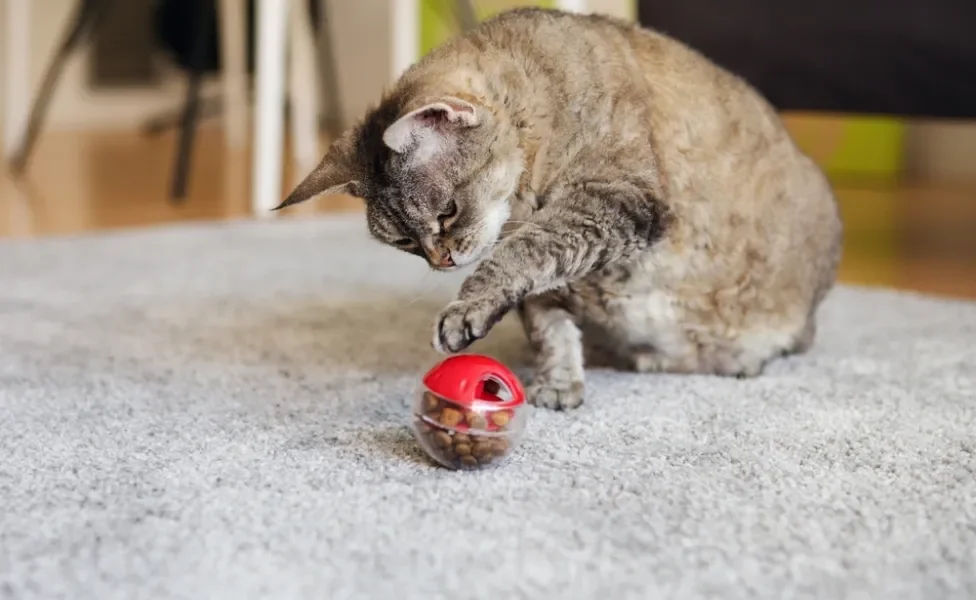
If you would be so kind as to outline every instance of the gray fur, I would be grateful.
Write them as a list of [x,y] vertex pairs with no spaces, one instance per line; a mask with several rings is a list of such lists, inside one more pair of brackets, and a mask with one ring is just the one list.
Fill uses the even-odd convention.
[[376,108],[332,146],[320,165],[281,206],[337,190],[364,197],[369,231],[376,239],[425,258],[435,269],[450,269],[481,261],[436,319],[433,344],[443,352],[459,352],[484,335],[508,312],[517,308],[538,359],[530,396],[534,403],[553,408],[574,408],[584,400],[584,356],[638,371],[756,376],[773,357],[805,350],[814,340],[816,310],[833,283],[840,254],[841,226],[832,192],[820,169],[795,146],[772,108],[747,84],[668,36],[605,17],[573,15],[541,9],[517,9],[502,14],[430,53],[406,72]]

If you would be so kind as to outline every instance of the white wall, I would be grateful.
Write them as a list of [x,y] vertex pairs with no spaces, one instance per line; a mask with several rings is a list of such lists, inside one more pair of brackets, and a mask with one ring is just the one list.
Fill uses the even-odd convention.
[[[394,70],[389,3],[399,0],[346,0],[330,3],[335,26],[333,30],[338,53],[339,79],[346,119],[354,120],[374,101],[377,94],[386,84]],[[122,91],[94,94],[84,86],[84,53],[80,52],[70,63],[51,104],[46,129],[99,128],[130,129],[137,127],[147,118],[161,111],[178,107],[182,99],[184,80],[175,73],[158,88],[139,91]],[[920,176],[970,177],[976,174],[976,124],[949,123],[913,123],[909,130],[907,154],[909,171]],[[29,0],[32,7],[30,70],[33,78],[31,92],[39,83],[44,69],[57,44],[76,0]],[[587,10],[629,18],[635,17],[634,0],[587,0]],[[7,15],[0,10],[0,32],[4,31]],[[0,87],[0,112],[4,107],[6,90]],[[0,86],[3,86],[5,64],[0,64]],[[0,43],[6,62],[6,43]],[[0,0],[0,6],[8,4],[8,0]]]
[[[329,3],[329,13],[333,25],[331,29],[337,58],[338,84],[342,97],[344,119],[348,124],[358,120],[367,109],[376,102],[380,93],[392,80],[398,67],[394,60],[393,13],[389,4],[398,0],[354,0]],[[411,46],[418,47],[415,40]]]
[[[142,91],[129,91],[95,95],[84,85],[85,51],[75,56],[64,72],[58,89],[50,105],[47,122],[52,129],[83,127],[98,127],[128,128],[139,124],[146,116],[175,105],[179,102],[182,91],[181,81],[176,76],[157,89]],[[30,39],[30,71],[32,75],[31,95],[39,85],[45,68],[60,40],[76,0],[32,0]],[[2,51],[4,60],[0,69],[5,70],[10,59],[22,60],[26,57],[8,57],[5,42]],[[5,32],[8,16],[4,10],[0,10],[0,32]],[[5,106],[6,90],[4,86],[0,90],[0,110]],[[0,6],[9,3],[0,0]],[[0,33],[1,40],[6,33]],[[0,83],[6,78],[0,77]]]
[[[50,130],[79,128],[130,129],[137,127],[148,118],[181,105],[185,88],[185,78],[177,71],[170,73],[160,86],[142,90],[120,90],[95,94],[85,85],[86,51],[82,50],[74,57],[64,71],[49,108],[45,129]],[[358,0],[347,2],[333,2],[329,13],[338,24],[333,30],[338,53],[340,87],[344,93],[343,102],[348,118],[361,113],[388,80],[391,54],[390,28],[388,22],[390,0]],[[77,0],[29,0],[32,6],[29,56],[7,57],[7,43],[0,43],[0,115],[5,108],[7,93],[4,74],[11,58],[30,61],[31,96],[39,85],[48,61],[53,56]],[[8,0],[0,0],[0,42],[4,37],[8,16],[3,8]],[[215,82],[209,81],[204,89],[220,91]],[[4,123],[0,119],[0,133]]]
[[932,178],[963,179],[969,180],[976,177],[976,122],[919,121],[909,126],[906,137],[906,162],[909,175],[922,179]]

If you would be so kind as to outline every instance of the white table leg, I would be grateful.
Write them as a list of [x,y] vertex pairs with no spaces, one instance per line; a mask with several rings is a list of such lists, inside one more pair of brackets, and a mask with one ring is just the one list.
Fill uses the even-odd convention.
[[3,158],[12,157],[25,132],[28,122],[33,85],[31,75],[31,30],[32,0],[3,0],[5,11],[5,30],[0,38],[6,39],[5,48],[6,62],[4,71],[5,105],[3,128]]
[[395,80],[418,59],[420,45],[419,40],[420,22],[419,24],[420,6],[419,0],[389,0],[389,25],[392,37],[390,62],[391,68],[391,82]]
[[300,0],[291,10],[290,35],[290,73],[289,98],[291,110],[291,137],[293,153],[298,179],[303,179],[317,164],[320,159],[319,153],[318,100],[318,73],[316,67],[316,48],[312,26],[306,1]]
[[584,13],[588,11],[588,4],[587,0],[557,0],[556,4],[556,8],[569,12]]
[[256,86],[254,120],[255,141],[253,154],[252,207],[254,214],[260,218],[272,215],[269,211],[279,203],[282,192],[283,148],[285,61],[289,0],[258,0],[256,7],[257,50],[256,59]]
[[245,0],[220,0],[219,9],[219,16],[221,47],[221,74],[223,91],[224,123],[224,137],[226,146],[230,148],[239,148],[246,143],[247,133],[247,90],[246,48],[245,37],[246,31]]

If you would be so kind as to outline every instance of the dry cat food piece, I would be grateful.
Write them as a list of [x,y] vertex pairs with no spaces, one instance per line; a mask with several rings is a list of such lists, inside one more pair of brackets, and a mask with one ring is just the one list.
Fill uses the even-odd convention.
[[513,445],[510,440],[514,415],[513,409],[487,410],[480,406],[478,410],[463,407],[426,390],[417,406],[420,410],[415,419],[415,430],[423,438],[422,443],[426,450],[440,463],[455,469],[470,469],[491,464],[508,454]]
[[423,402],[422,404],[424,413],[430,414],[438,409],[440,405],[440,401],[437,396],[430,392],[425,392],[423,396]]
[[504,427],[508,424],[510,420],[510,416],[508,412],[502,411],[491,413],[490,419],[493,424],[499,427]]
[[508,454],[512,446],[508,438],[501,435],[480,435],[448,430],[431,424],[419,415],[415,423],[415,431],[420,432],[422,445],[437,461],[450,467],[460,469],[473,468],[490,464]]
[[415,436],[428,454],[442,465],[457,469],[471,469],[494,463],[514,450],[524,430],[524,392],[516,377],[503,365],[491,358],[475,355],[459,355],[444,360],[428,372],[415,398],[413,409],[413,429]]
[[441,410],[437,420],[439,423],[447,427],[452,428],[460,424],[465,420],[465,416],[461,411],[454,408],[446,407]]
[[492,411],[467,409],[448,400],[441,398],[430,392],[424,392],[422,403],[423,415],[430,420],[449,429],[456,428],[466,430],[489,431],[505,431],[512,419],[513,413],[511,409],[504,409]]

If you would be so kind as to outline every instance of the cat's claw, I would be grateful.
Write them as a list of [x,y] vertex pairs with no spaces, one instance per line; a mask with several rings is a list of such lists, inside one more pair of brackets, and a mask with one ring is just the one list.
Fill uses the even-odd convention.
[[460,300],[452,302],[443,309],[437,318],[433,339],[433,346],[440,353],[455,353],[463,350],[479,339],[483,338],[499,319],[503,316],[505,309],[492,299],[486,299]]

